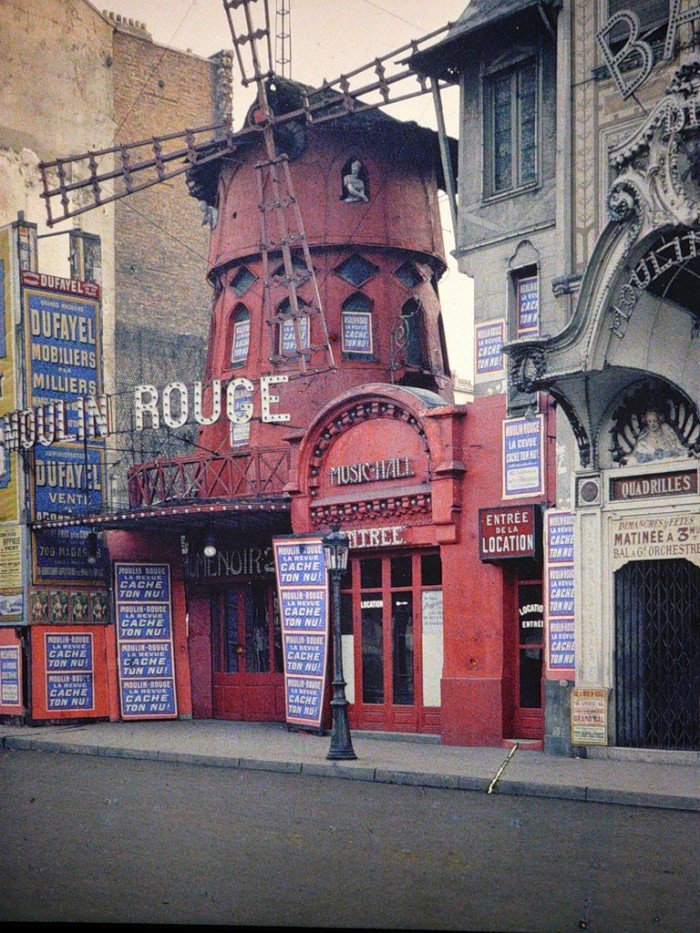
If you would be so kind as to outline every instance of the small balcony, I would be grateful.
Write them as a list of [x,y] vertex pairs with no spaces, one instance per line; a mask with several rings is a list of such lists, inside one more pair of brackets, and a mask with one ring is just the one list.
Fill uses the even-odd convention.
[[129,471],[128,480],[129,503],[131,508],[149,507],[191,500],[222,500],[281,494],[288,480],[290,465],[290,449],[286,447],[254,449],[248,452],[191,456],[168,460],[157,460],[137,465]]

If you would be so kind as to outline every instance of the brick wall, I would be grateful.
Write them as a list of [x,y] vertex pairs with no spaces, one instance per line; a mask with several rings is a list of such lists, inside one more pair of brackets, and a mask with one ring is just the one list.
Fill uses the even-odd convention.
[[[115,347],[116,393],[123,393],[119,405],[119,451],[114,452],[112,473],[119,476],[114,491],[120,501],[125,496],[124,479],[129,465],[160,455],[176,456],[194,451],[190,444],[159,432],[131,433],[130,404],[132,386],[141,383],[163,384],[176,378],[194,380],[203,376],[213,291],[206,281],[209,228],[202,225],[202,214],[197,201],[189,195],[182,175],[115,203],[115,263],[116,313]],[[126,142],[210,124],[231,114],[231,60],[224,52],[210,60],[154,44],[144,26],[110,17],[116,26],[113,49],[114,116],[117,142]],[[187,426],[180,434],[188,436]]]

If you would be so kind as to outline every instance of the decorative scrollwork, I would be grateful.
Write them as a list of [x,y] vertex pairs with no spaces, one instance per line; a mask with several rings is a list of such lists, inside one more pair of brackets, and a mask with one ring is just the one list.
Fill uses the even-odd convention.
[[540,347],[528,347],[514,352],[510,364],[510,381],[520,392],[531,392],[540,387],[540,383],[546,372],[547,364],[545,351]]

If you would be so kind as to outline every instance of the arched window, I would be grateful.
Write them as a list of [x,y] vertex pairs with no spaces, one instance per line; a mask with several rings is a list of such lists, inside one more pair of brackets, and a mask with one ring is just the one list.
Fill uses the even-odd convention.
[[250,340],[250,313],[245,305],[239,303],[234,310],[231,317],[232,321],[230,345],[230,368],[243,367],[247,362]]
[[[291,315],[291,302],[288,297],[280,306],[277,312],[281,315],[289,315],[278,327],[277,349],[279,354],[288,359],[297,359],[297,342],[294,321]],[[310,322],[309,315],[297,318],[297,322],[299,330],[299,349],[305,350],[309,348],[310,342],[309,328]],[[298,298],[299,309],[306,307],[305,302]]]
[[405,361],[408,366],[422,367],[423,363],[422,342],[422,308],[420,302],[415,299],[411,299],[402,306],[402,317],[406,320],[407,332],[405,347]]
[[358,292],[347,298],[342,307],[342,352],[347,356],[354,359],[369,360],[373,359],[372,305],[369,299],[363,294]]

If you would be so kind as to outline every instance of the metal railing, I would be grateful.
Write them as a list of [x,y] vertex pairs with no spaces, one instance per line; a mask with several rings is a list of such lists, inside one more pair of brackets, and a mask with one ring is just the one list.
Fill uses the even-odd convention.
[[218,500],[281,493],[288,479],[290,464],[290,449],[286,447],[273,448],[259,448],[243,453],[216,454],[205,456],[182,457],[169,460],[159,460],[137,465],[129,471],[128,484],[130,508],[146,507],[186,500]]

